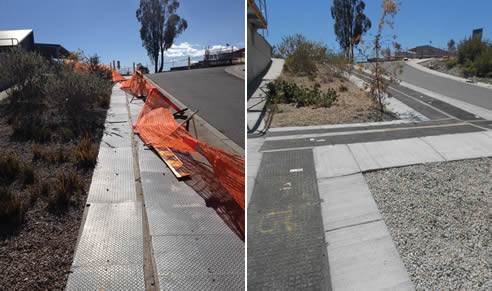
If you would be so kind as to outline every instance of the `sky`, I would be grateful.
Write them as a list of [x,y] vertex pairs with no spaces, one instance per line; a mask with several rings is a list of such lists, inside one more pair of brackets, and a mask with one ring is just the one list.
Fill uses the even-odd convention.
[[[148,65],[152,72],[153,66],[142,44],[139,31],[141,26],[136,17],[136,11],[139,6],[140,0],[6,0],[0,0],[0,10],[3,14],[0,18],[0,30],[33,29],[35,42],[60,44],[70,51],[76,51],[80,48],[88,56],[96,54],[101,57],[101,63],[108,64],[113,60],[120,60],[122,67],[132,67],[133,62]],[[203,54],[205,47],[218,47],[228,45],[241,48],[245,47],[245,0],[180,0],[180,6],[177,11],[178,15],[187,20],[189,28],[175,39],[174,46],[165,55],[165,62],[173,60],[184,60],[189,55],[193,57]]]
[[[395,18],[395,32],[403,49],[407,49],[422,45],[430,45],[441,48],[447,48],[447,44],[450,39],[454,39],[457,44],[466,37],[471,35],[473,29],[483,28],[483,38],[492,40],[492,0],[403,0],[399,12]],[[267,0],[268,31],[265,31],[265,37],[271,45],[279,44],[284,36],[300,33],[310,40],[321,41],[330,48],[338,51],[339,47],[334,32],[334,21],[331,15],[332,0],[317,0],[301,1],[290,1],[272,0]],[[380,5],[382,0],[365,0],[366,7],[365,13],[372,22],[372,28],[364,38],[368,39],[369,34],[374,34],[382,12]],[[390,30],[385,29],[382,35],[392,35]]]

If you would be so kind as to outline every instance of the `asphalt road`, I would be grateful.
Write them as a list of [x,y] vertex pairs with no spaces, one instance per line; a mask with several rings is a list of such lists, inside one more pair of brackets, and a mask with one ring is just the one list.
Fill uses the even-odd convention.
[[191,110],[199,110],[198,114],[210,124],[238,145],[244,149],[245,143],[244,137],[245,129],[245,98],[244,94],[245,84],[244,80],[226,72],[226,67],[216,67],[214,68],[196,69],[188,71],[182,71],[168,72],[146,75],[152,80],[184,104]]
[[462,101],[487,109],[492,110],[492,90],[474,85],[465,83],[442,77],[419,70],[404,63],[402,74],[398,77],[403,81],[440,94]]

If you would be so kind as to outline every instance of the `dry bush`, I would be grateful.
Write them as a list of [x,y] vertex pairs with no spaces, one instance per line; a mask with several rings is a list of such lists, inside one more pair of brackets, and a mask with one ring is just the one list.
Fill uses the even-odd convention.
[[27,204],[23,201],[19,199],[15,198],[8,187],[0,187],[0,224],[5,225],[12,226],[17,225],[23,222],[25,214],[27,210]]
[[64,173],[58,177],[58,181],[56,185],[55,191],[50,194],[48,200],[48,209],[53,212],[60,212],[65,210],[69,205],[71,201],[75,201],[79,199],[80,195],[84,193],[82,181],[79,176],[74,172],[70,172],[66,174]]
[[32,116],[25,116],[23,117],[18,117],[13,121],[12,126],[13,132],[12,137],[19,140],[33,140],[40,143],[45,143],[50,141],[52,136],[52,132],[40,119],[36,118],[32,118]]
[[49,63],[45,58],[34,52],[27,52],[21,48],[15,48],[0,54],[0,80],[10,85],[16,85],[7,90],[11,102],[15,104],[21,102],[38,103],[42,97],[43,87],[46,79],[46,75],[49,71]]

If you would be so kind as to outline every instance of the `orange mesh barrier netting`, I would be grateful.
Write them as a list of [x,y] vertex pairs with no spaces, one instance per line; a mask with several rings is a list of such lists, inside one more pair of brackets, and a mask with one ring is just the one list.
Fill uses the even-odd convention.
[[121,89],[124,90],[129,90],[131,94],[135,95],[136,96],[148,96],[148,94],[154,87],[144,79],[142,73],[137,70],[132,76],[130,79],[122,83]]
[[117,71],[113,69],[112,72],[112,81],[115,82],[122,82],[127,80],[117,72]]
[[244,209],[245,207],[244,199],[245,183],[245,162],[244,157],[228,153],[198,140],[189,135],[183,126],[179,126],[176,122],[172,114],[167,107],[169,107],[161,94],[151,94],[147,99],[145,104],[141,111],[134,127],[137,131],[144,142],[156,147],[162,146],[205,156],[212,166],[217,177],[239,205]]

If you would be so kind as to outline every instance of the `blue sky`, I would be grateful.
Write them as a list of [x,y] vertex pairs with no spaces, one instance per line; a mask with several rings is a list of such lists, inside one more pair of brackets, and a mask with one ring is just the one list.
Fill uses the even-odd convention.
[[[3,14],[0,18],[0,30],[21,29],[33,29],[35,42],[42,43],[56,43],[62,45],[70,51],[75,51],[80,47],[88,56],[96,53],[100,56],[103,63],[108,64],[112,60],[120,60],[122,66],[131,67],[133,61],[150,65],[149,70],[153,68],[141,41],[139,32],[140,24],[136,18],[136,11],[139,5],[140,0],[5,0],[0,0],[0,10]],[[175,40],[176,47],[169,53],[176,59],[185,59],[187,54],[194,56],[199,54],[207,46],[229,45],[239,47],[244,47],[245,18],[244,13],[244,0],[181,0],[177,14],[186,19],[188,23],[188,29]]]
[[[492,41],[492,0],[482,0],[404,0],[399,13],[395,18],[395,32],[403,48],[410,48],[421,45],[427,45],[431,41],[433,46],[447,48],[447,42],[453,38],[457,43],[466,36],[470,36],[474,28],[484,28],[483,37]],[[296,33],[301,33],[311,40],[322,41],[330,48],[340,50],[333,29],[334,22],[332,18],[330,8],[333,0],[316,0],[291,2],[275,0],[268,0],[267,4],[268,20],[268,31],[264,35],[271,45],[278,44],[284,36]],[[371,20],[373,29],[368,33],[374,33],[381,14],[380,0],[366,0],[365,14]]]

